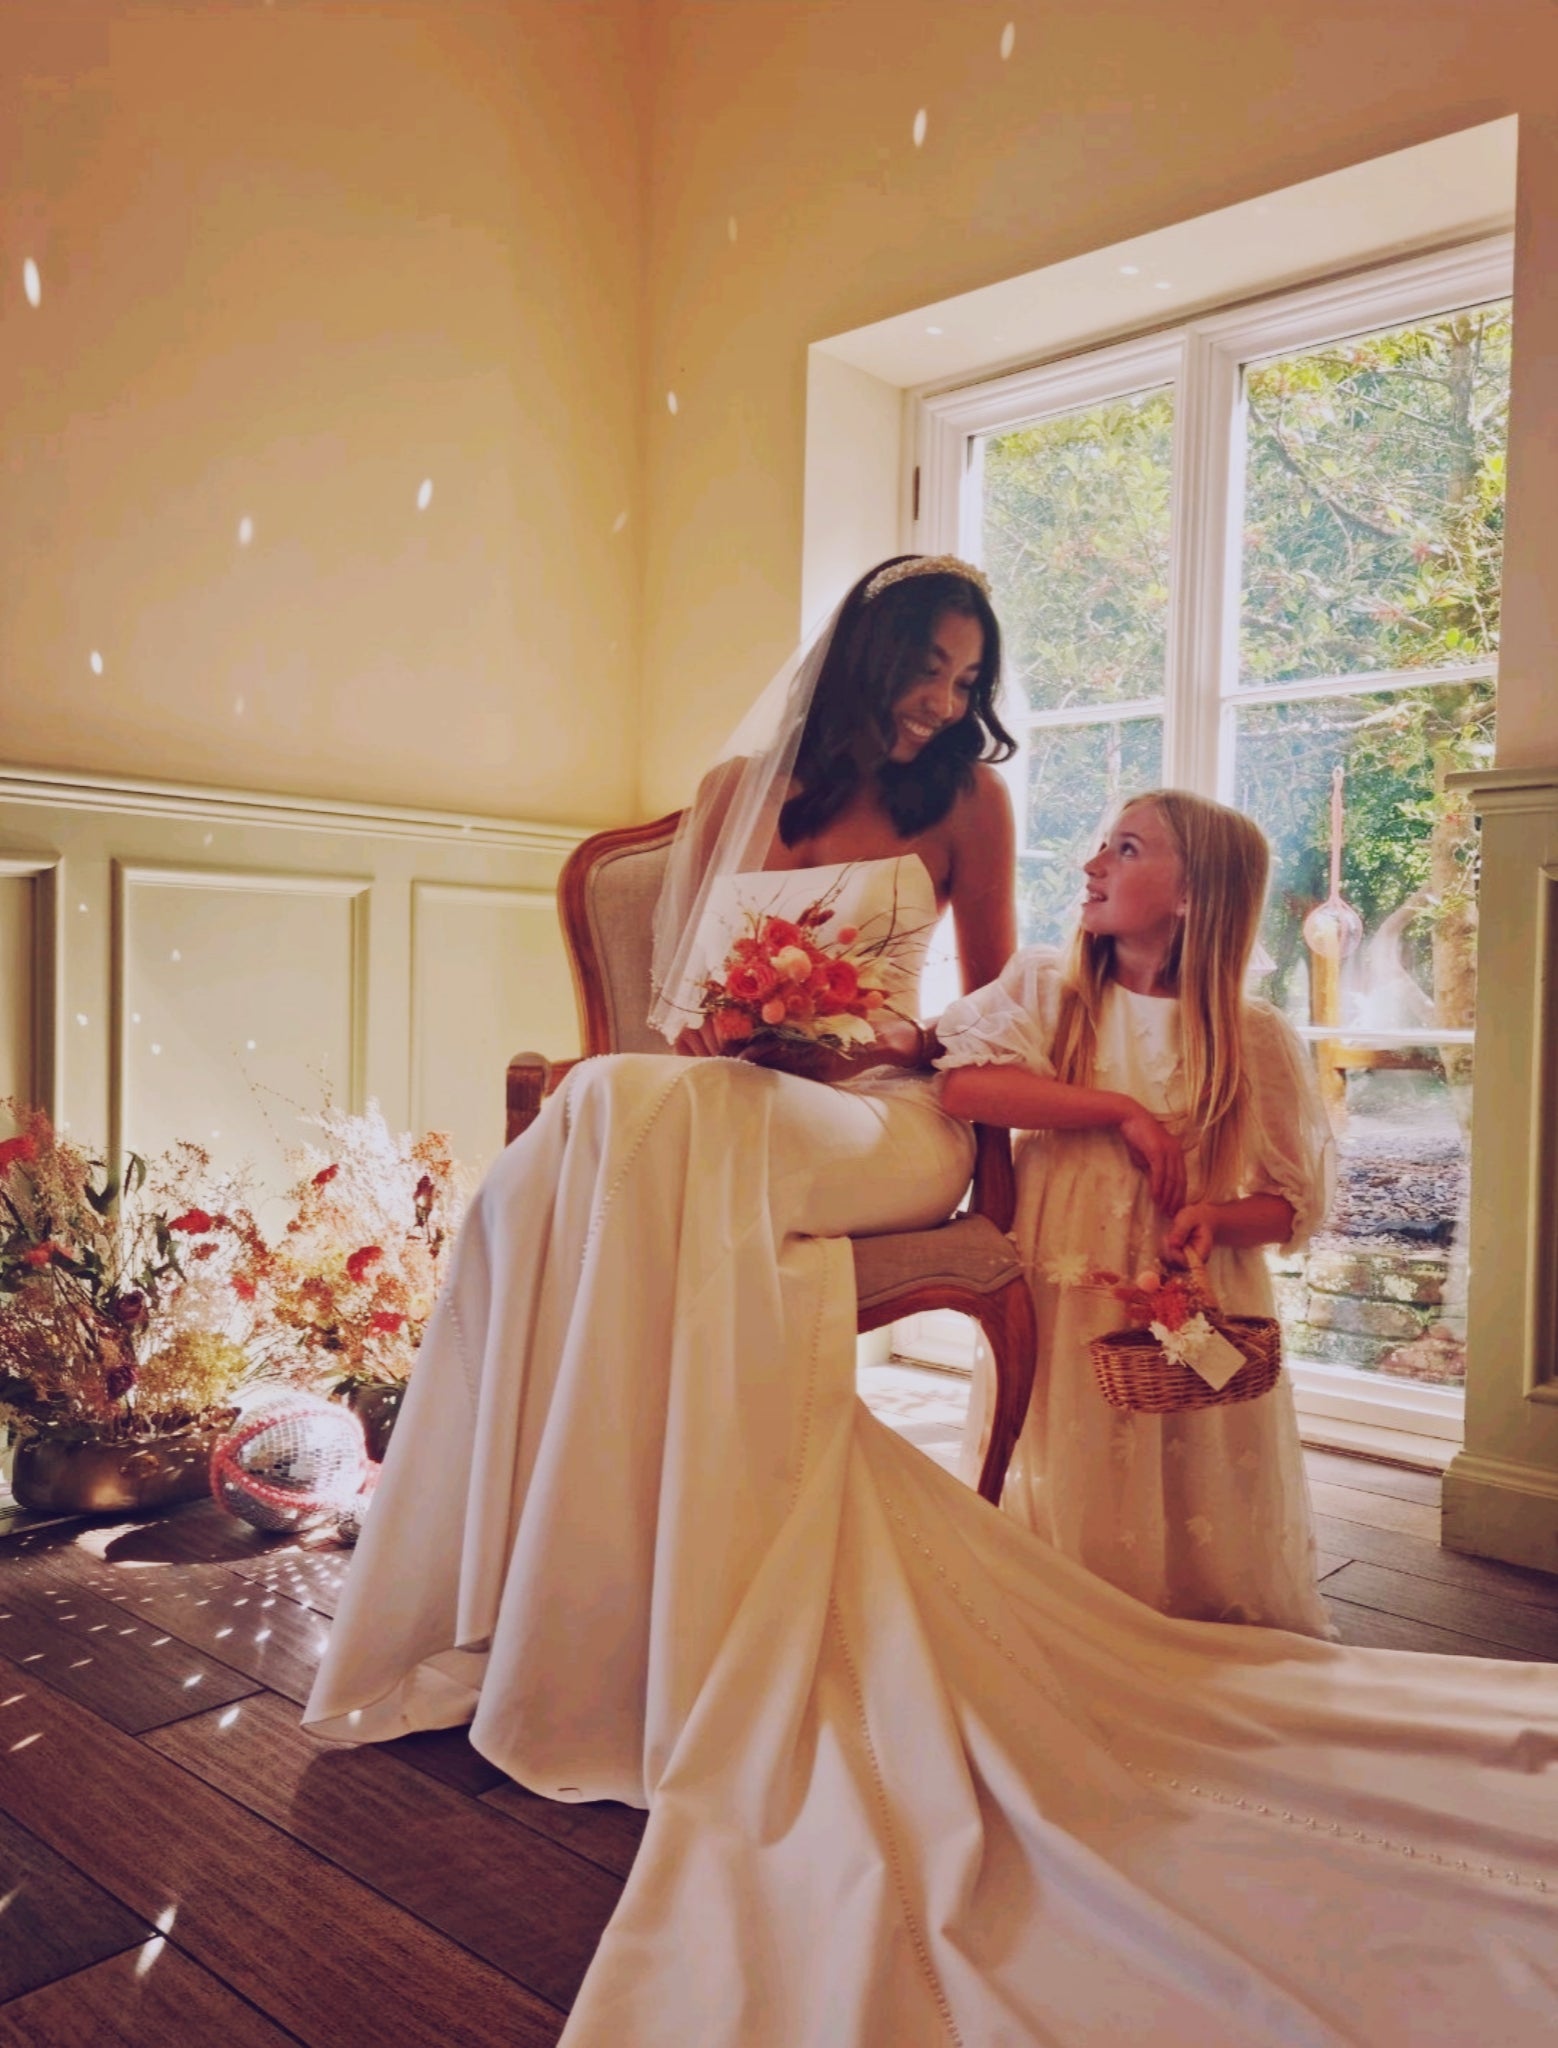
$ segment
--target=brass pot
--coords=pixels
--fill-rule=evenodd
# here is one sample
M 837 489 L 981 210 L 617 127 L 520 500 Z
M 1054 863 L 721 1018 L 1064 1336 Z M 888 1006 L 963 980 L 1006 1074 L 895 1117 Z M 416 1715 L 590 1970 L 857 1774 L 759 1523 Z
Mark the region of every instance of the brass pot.
M 16 1503 L 31 1511 L 68 1514 L 145 1513 L 191 1500 L 208 1490 L 211 1453 L 231 1428 L 231 1418 L 221 1422 L 193 1425 L 159 1436 L 113 1439 L 72 1436 L 42 1428 L 24 1437 L 16 1447 L 11 1484 Z
M 367 1455 L 374 1463 L 382 1463 L 405 1395 L 406 1382 L 375 1382 L 359 1381 L 351 1383 L 344 1396 L 346 1405 L 355 1413 L 363 1428 Z

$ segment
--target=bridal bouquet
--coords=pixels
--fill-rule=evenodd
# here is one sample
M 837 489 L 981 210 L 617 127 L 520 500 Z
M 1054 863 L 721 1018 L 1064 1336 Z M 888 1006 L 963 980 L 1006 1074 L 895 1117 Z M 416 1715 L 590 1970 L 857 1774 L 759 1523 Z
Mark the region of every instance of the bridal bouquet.
M 875 1038 L 872 1015 L 888 1006 L 886 988 L 895 948 L 906 939 L 893 920 L 871 919 L 878 932 L 836 921 L 834 889 L 790 919 L 749 910 L 746 930 L 735 939 L 723 966 L 704 982 L 702 1012 L 724 1048 L 736 1052 L 758 1037 L 788 1038 L 840 1051 Z

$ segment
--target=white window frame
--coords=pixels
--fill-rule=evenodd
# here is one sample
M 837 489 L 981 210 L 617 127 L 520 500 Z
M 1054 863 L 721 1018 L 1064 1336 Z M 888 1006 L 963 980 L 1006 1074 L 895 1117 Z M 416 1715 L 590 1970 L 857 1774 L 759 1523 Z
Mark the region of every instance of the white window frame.
M 1173 397 L 1169 594 L 1163 697 L 1023 715 L 1023 747 L 1010 770 L 1020 818 L 1025 808 L 1026 730 L 1156 714 L 1163 718 L 1163 781 L 1225 798 L 1232 797 L 1233 728 L 1238 709 L 1273 701 L 1421 688 L 1491 676 L 1496 664 L 1483 662 L 1240 688 L 1238 678 L 1239 537 L 1243 471 L 1241 383 L 1245 365 L 1513 295 L 1513 234 L 1504 233 L 1198 316 L 1179 325 L 954 389 L 911 392 L 906 440 L 914 455 L 904 506 L 904 549 L 979 559 L 982 436 L 1168 385 Z M 1403 1382 L 1375 1385 L 1373 1375 L 1297 1360 L 1292 1367 L 1302 1406 L 1313 1416 L 1382 1424 L 1435 1436 L 1459 1435 L 1460 1393 Z M 1371 1031 L 1367 1042 L 1390 1045 L 1472 1039 L 1472 1032 Z

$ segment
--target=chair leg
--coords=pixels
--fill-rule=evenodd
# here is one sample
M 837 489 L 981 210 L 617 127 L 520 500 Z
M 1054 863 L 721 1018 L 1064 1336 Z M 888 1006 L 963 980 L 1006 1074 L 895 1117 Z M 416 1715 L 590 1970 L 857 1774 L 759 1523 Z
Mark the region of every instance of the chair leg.
M 1025 1279 L 1017 1278 L 983 1301 L 977 1319 L 992 1353 L 996 1382 L 994 1410 L 978 1487 L 980 1495 L 998 1506 L 1010 1460 L 1027 1416 L 1035 1373 L 1037 1336 L 1033 1300 Z

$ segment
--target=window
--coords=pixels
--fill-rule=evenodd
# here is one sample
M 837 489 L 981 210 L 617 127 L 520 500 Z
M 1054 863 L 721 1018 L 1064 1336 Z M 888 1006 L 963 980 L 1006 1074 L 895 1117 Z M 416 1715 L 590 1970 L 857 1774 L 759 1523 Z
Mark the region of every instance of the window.
M 1120 794 L 1166 781 L 1224 797 L 1260 821 L 1274 849 L 1257 984 L 1309 1041 L 1338 1133 L 1343 1178 L 1331 1226 L 1305 1259 L 1277 1263 L 1290 1357 L 1404 1389 L 1423 1413 L 1450 1402 L 1464 1372 L 1465 1200 L 1473 1038 L 1476 853 L 1471 819 L 1443 778 L 1492 756 L 1510 340 L 1510 249 L 1503 239 L 1292 294 L 996 382 L 920 401 L 921 548 L 957 550 L 987 567 L 1007 636 L 1008 714 L 1022 746 L 1009 771 L 1019 819 L 1023 940 L 1054 943 L 1064 935 L 1101 817 Z

